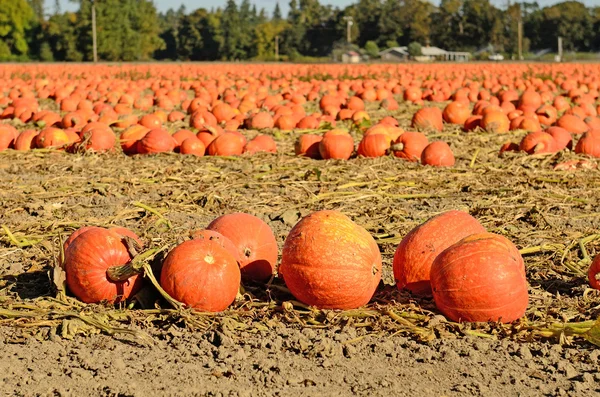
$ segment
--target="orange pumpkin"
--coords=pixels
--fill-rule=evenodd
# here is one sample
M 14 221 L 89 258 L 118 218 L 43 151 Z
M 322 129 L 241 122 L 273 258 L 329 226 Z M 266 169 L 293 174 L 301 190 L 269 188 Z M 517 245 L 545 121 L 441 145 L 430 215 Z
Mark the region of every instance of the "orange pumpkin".
M 238 250 L 231 240 L 219 233 L 213 230 L 203 229 L 195 231 L 191 234 L 192 239 L 206 240 L 210 240 L 215 241 L 232 254 L 238 263 L 241 262 Z
M 479 233 L 465 238 L 445 250 L 436 257 L 431 268 L 431 285 L 436 306 L 446 317 L 453 321 L 484 322 L 496 322 L 509 323 L 520 319 L 525 313 L 528 303 L 527 283 L 523 259 L 518 250 L 509 240 L 502 236 L 490 233 Z
M 174 150 L 177 152 L 184 140 L 188 139 L 188 138 L 192 137 L 196 138 L 196 134 L 189 130 L 183 129 L 174 133 L 172 136 L 176 143 Z
M 201 311 L 218 312 L 225 310 L 234 301 L 239 289 L 240 281 L 240 270 L 235 258 L 230 252 L 217 242 L 209 239 L 196 239 L 187 241 L 177 246 L 167 255 L 161 271 L 160 282 L 163 289 L 172 297 L 188 306 Z
M 600 158 L 600 130 L 591 130 L 585 133 L 584 133 L 577 143 L 575 150 L 575 153 L 580 154 L 588 155 L 588 156 Z
M 244 143 L 236 133 L 230 132 L 226 132 L 221 134 L 208 145 L 207 150 L 208 154 L 214 156 L 230 156 L 241 155 L 244 147 Z
M 308 134 L 304 134 L 299 136 L 295 144 L 295 153 L 296 155 L 308 157 L 314 159 L 321 159 L 321 157 L 319 149 L 319 145 L 323 137 L 318 135 Z
M 556 142 L 553 137 L 545 132 L 540 131 L 536 131 L 528 134 L 523 138 L 520 144 L 520 150 L 524 151 L 530 154 L 553 153 L 557 151 L 557 147 Z
M 130 277 L 125 281 L 115 282 L 108 277 L 107 270 L 112 267 L 120 267 L 130 262 L 131 258 L 126 246 L 122 240 L 122 236 L 115 231 L 96 227 L 84 230 L 68 243 L 65 251 L 64 262 L 64 267 L 66 275 L 66 282 L 69 289 L 77 298 L 86 303 L 94 303 L 105 301 L 112 303 L 123 301 L 134 295 L 142 287 L 143 279 L 136 274 Z
M 203 143 L 195 136 L 191 136 L 183 141 L 180 147 L 180 153 L 184 155 L 194 155 L 199 157 L 204 156 L 206 149 Z
M 560 117 L 557 121 L 556 125 L 567 130 L 569 132 L 573 134 L 582 134 L 589 130 L 589 128 L 586 123 L 582 119 L 577 116 L 568 114 L 564 114 L 564 115 Z
M 72 141 L 64 130 L 58 129 L 53 127 L 49 127 L 41 131 L 35 138 L 35 148 L 52 148 L 61 149 L 72 142 Z
M 208 225 L 207 229 L 215 231 L 229 239 L 237 248 L 241 272 L 244 279 L 259 281 L 264 281 L 272 276 L 276 266 L 278 253 L 277 243 L 274 235 L 270 227 L 262 220 L 252 215 L 244 213 L 232 213 L 217 218 Z
M 421 162 L 423 165 L 440 166 L 453 166 L 455 163 L 455 159 L 451 149 L 447 143 L 442 141 L 437 141 L 432 143 L 431 143 L 423 149 L 421 156 Z
M 153 154 L 173 151 L 176 143 L 172 136 L 166 131 L 162 129 L 153 129 L 146 133 L 146 135 L 140 140 L 138 142 L 136 146 L 136 153 L 141 154 Z
M 591 287 L 595 289 L 600 290 L 600 279 L 598 276 L 600 273 L 600 255 L 599 255 L 597 256 L 596 256 L 588 270 L 588 279 Z
M 553 137 L 556 145 L 556 150 L 559 151 L 567 148 L 572 151 L 573 146 L 573 142 L 572 135 L 566 130 L 560 127 L 553 126 L 548 128 L 545 132 Z
M 418 295 L 427 295 L 431 293 L 430 276 L 430 270 L 434 260 L 441 252 L 463 238 L 473 234 L 485 232 L 485 228 L 473 217 L 466 212 L 453 210 L 438 215 L 411 230 L 402 240 L 396 250 L 393 261 L 393 271 L 398 289 L 407 289 Z
M 470 117 L 471 113 L 469 107 L 464 105 L 463 103 L 454 101 L 448 104 L 444 109 L 442 114 L 445 122 L 452 124 L 457 124 L 464 125 L 465 121 Z
M 25 130 L 19 134 L 14 142 L 14 149 L 18 151 L 25 151 L 29 150 L 33 148 L 33 143 L 38 132 L 34 130 Z
M 274 127 L 274 121 L 272 116 L 267 112 L 259 112 L 250 119 L 248 124 L 249 128 L 257 130 L 265 129 L 269 129 Z
M 391 147 L 394 156 L 413 162 L 420 161 L 422 152 L 429 143 L 428 138 L 423 134 L 419 132 L 410 132 L 410 131 L 402 134 L 394 141 Z
M 325 309 L 352 309 L 365 305 L 370 301 L 381 279 L 382 263 L 379 248 L 371 235 L 363 228 L 357 225 L 346 216 L 337 211 L 326 210 L 315 212 L 307 216 L 294 226 L 285 240 L 279 273 L 294 296 L 303 303 Z
M 481 128 L 488 132 L 497 133 L 505 133 L 509 131 L 510 125 L 510 121 L 506 115 L 501 111 L 491 111 L 493 112 L 488 112 L 482 117 L 481 122 Z
M 339 129 L 334 129 L 325 133 L 319 144 L 319 153 L 323 159 L 341 159 L 348 160 L 354 150 L 354 141 L 351 135 L 347 131 Z
M 413 116 L 411 124 L 412 127 L 420 131 L 432 130 L 443 131 L 443 122 L 442 113 L 439 108 L 433 108 L 423 108 L 417 111 Z
M 257 135 L 256 137 L 246 144 L 243 150 L 243 154 L 244 153 L 252 154 L 260 152 L 277 153 L 277 148 L 276 143 L 272 137 L 267 135 Z
M 359 144 L 357 150 L 357 154 L 364 157 L 372 157 L 372 158 L 384 156 L 390 148 L 391 141 L 390 136 L 386 133 L 377 133 L 365 135 Z
M 121 147 L 125 154 L 134 154 L 137 148 L 137 142 L 141 139 L 150 131 L 147 127 L 138 124 L 130 127 L 121 133 L 120 138 L 120 143 Z

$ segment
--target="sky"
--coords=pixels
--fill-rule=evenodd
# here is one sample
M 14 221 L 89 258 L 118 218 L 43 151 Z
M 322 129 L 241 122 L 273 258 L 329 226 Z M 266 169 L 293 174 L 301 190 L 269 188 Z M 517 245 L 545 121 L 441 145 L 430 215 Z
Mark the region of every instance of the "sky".
M 154 0 L 155 5 L 159 11 L 167 11 L 169 8 L 178 9 L 182 4 L 186 6 L 188 12 L 192 11 L 199 8 L 205 8 L 207 9 L 225 6 L 226 0 Z M 258 9 L 263 8 L 270 14 L 278 1 L 283 14 L 286 15 L 289 8 L 288 6 L 289 0 L 251 0 L 251 3 L 256 4 Z M 356 2 L 358 0 L 321 0 L 321 4 L 330 4 L 341 8 Z M 74 11 L 77 9 L 77 5 L 69 2 L 69 0 L 60 0 L 62 5 L 62 10 L 65 11 L 69 10 Z M 559 0 L 537 0 L 541 7 L 554 4 L 560 2 Z M 587 6 L 600 6 L 600 0 L 579 0 Z M 492 0 L 492 3 L 500 6 L 506 4 L 506 0 Z M 46 4 L 53 8 L 53 1 L 46 0 Z M 440 0 L 430 0 L 438 4 Z M 53 11 L 51 8 L 49 11 Z

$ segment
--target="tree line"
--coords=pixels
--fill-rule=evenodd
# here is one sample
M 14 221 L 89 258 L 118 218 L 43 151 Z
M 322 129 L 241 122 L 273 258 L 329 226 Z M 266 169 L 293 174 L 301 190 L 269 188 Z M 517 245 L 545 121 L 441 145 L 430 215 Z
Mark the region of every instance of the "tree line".
M 549 49 L 556 51 L 558 36 L 562 37 L 565 51 L 600 51 L 600 7 L 587 7 L 579 1 L 567 1 L 542 8 L 535 2 L 513 3 L 502 9 L 495 6 L 488 0 L 442 0 L 438 7 L 425 0 L 360 0 L 344 9 L 322 4 L 317 0 L 290 0 L 288 14 L 283 16 L 278 3 L 270 13 L 246 0 L 228 0 L 224 8 L 188 10 L 184 7 L 159 14 L 152 0 L 94 0 L 96 9 L 98 56 L 103 61 L 188 60 L 199 61 L 232 60 L 275 60 L 277 51 L 282 59 L 301 60 L 305 57 L 325 57 L 336 51 L 356 48 L 375 58 L 380 49 L 413 43 L 438 46 L 448 50 L 501 52 L 513 57 L 517 52 L 518 24 L 522 23 L 523 51 Z M 87 61 L 92 59 L 92 0 L 71 0 L 79 5 L 77 12 L 62 12 L 59 1 L 46 5 L 44 0 L 0 0 L 0 60 Z M 348 16 L 352 18 L 350 46 L 346 39 Z

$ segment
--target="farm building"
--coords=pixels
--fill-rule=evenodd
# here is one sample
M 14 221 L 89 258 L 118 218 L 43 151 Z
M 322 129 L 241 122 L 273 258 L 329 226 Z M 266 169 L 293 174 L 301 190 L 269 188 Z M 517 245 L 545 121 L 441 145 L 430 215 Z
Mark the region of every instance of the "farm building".
M 354 51 L 349 51 L 342 54 L 342 62 L 345 63 L 359 63 L 361 59 L 360 54 Z
M 421 50 L 422 55 L 415 57 L 415 60 L 424 62 L 437 60 L 446 61 L 466 61 L 470 59 L 471 54 L 467 52 L 461 52 L 449 51 L 433 46 L 423 46 Z M 383 61 L 404 61 L 408 59 L 409 55 L 407 46 L 402 46 L 398 47 L 394 47 L 384 50 L 379 53 Z

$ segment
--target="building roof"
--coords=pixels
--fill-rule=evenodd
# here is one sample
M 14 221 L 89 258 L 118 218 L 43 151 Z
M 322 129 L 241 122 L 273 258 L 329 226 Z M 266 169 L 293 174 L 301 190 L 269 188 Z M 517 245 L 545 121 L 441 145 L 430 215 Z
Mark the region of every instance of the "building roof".
M 439 56 L 443 55 L 448 54 L 448 51 L 432 46 L 424 46 L 421 48 L 421 52 L 423 56 Z
M 421 49 L 422 56 L 441 56 L 450 54 L 467 55 L 471 55 L 466 52 L 457 52 L 449 51 L 442 49 L 438 47 L 430 46 L 423 46 Z M 385 50 L 379 52 L 379 55 L 384 55 L 391 52 L 397 53 L 408 56 L 408 50 L 407 46 L 400 46 L 398 47 L 392 47 Z
M 392 47 L 385 50 L 380 51 L 379 54 L 379 55 L 383 55 L 392 52 L 398 53 L 404 55 L 408 55 L 407 47 L 405 46 L 402 46 L 398 47 Z
M 354 56 L 359 56 L 360 54 L 354 51 L 349 51 L 345 53 L 347 54 L 345 55 Z

